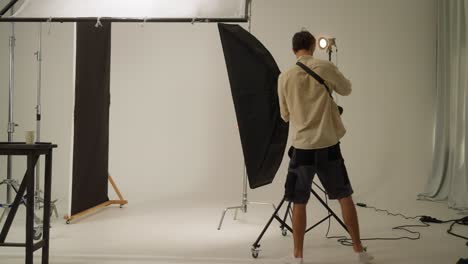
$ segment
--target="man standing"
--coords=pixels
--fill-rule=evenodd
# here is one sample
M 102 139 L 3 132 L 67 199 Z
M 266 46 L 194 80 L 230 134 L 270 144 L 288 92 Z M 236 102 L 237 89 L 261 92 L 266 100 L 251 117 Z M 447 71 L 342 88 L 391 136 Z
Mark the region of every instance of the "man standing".
M 344 96 L 351 94 L 351 82 L 345 78 L 335 65 L 328 61 L 320 60 L 313 57 L 316 45 L 316 40 L 312 34 L 306 31 L 295 33 L 293 40 L 293 51 L 302 67 L 306 66 L 322 78 L 327 86 L 321 84 L 302 68 L 296 65 L 280 75 L 278 83 L 278 91 L 281 115 L 282 119 L 290 123 L 292 130 L 292 146 L 289 151 L 290 162 L 285 187 L 285 194 L 286 200 L 293 202 L 293 222 L 294 256 L 286 262 L 303 264 L 303 247 L 306 224 L 306 205 L 310 197 L 310 190 L 314 175 L 317 174 L 330 199 L 338 200 L 341 206 L 343 218 L 353 242 L 353 248 L 360 263 L 371 263 L 373 257 L 365 251 L 361 243 L 357 213 L 351 196 L 353 192 L 341 152 L 339 142 L 346 132 L 340 116 L 338 107 L 331 96 L 332 91 Z

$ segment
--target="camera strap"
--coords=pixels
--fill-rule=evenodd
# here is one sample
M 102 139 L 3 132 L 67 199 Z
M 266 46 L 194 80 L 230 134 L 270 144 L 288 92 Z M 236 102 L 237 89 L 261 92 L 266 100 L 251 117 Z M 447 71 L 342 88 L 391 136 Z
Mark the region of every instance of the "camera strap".
M 330 89 L 326 84 L 323 78 L 322 78 L 316 73 L 311 69 L 304 64 L 300 62 L 297 62 L 296 65 L 300 67 L 306 72 L 319 82 L 321 84 L 325 87 L 330 97 L 333 99 L 332 94 Z

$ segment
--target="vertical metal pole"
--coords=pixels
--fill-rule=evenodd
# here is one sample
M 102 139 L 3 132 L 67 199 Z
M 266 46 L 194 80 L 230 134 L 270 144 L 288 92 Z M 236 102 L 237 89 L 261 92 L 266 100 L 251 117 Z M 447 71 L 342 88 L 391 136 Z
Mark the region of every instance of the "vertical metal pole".
M 15 25 L 12 21 L 11 26 L 11 35 L 9 39 L 9 102 L 8 107 L 9 105 L 8 112 L 9 113 L 8 120 L 8 142 L 13 142 L 13 136 L 15 129 L 16 124 L 14 122 L 13 110 L 14 88 L 14 63 L 15 41 Z M 12 156 L 7 156 L 7 180 L 12 180 Z M 11 205 L 12 189 L 10 184 L 7 184 L 7 203 Z M 13 9 L 11 10 L 12 14 L 13 14 Z
M 39 38 L 38 47 L 38 51 L 35 53 L 37 61 L 37 96 L 36 117 L 36 142 L 40 142 L 41 136 L 41 91 L 42 69 L 42 23 L 39 23 L 38 32 L 38 40 Z M 39 197 L 40 195 L 40 160 L 38 160 L 36 168 L 36 196 Z
M 250 0 L 247 7 L 248 9 L 248 24 L 249 22 L 248 26 L 248 30 L 250 34 L 251 33 L 252 19 L 252 0 Z
M 247 175 L 246 166 L 244 166 L 244 170 L 243 185 L 243 197 L 242 204 L 244 213 L 248 212 L 247 211 L 248 199 Z
M 242 205 L 244 213 L 246 213 L 248 209 L 248 196 L 247 175 L 247 171 L 245 163 L 244 164 L 244 168 L 243 187 L 243 196 Z M 248 29 L 249 33 L 251 33 L 252 19 L 252 1 L 248 1 L 248 21 L 249 21 L 248 25 Z

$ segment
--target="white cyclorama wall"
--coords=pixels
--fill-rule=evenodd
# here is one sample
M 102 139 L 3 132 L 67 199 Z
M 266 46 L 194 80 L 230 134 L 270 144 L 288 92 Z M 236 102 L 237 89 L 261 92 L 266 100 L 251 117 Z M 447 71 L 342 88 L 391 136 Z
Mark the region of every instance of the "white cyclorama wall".
M 341 143 L 357 200 L 404 210 L 422 189 L 431 169 L 433 118 L 433 100 L 435 96 L 436 12 L 435 0 L 392 0 L 361 0 L 357 1 L 335 0 L 306 1 L 254 0 L 252 33 L 271 51 L 282 71 L 296 62 L 291 50 L 291 36 L 304 26 L 318 37 L 323 34 L 336 37 L 339 49 L 339 67 L 353 83 L 353 95 L 338 100 L 345 107 L 344 119 L 348 133 Z M 110 145 L 110 171 L 124 195 L 132 203 L 147 201 L 165 202 L 175 199 L 199 199 L 224 201 L 228 205 L 241 200 L 243 164 L 240 143 L 227 73 L 216 24 L 127 24 L 113 23 L 112 39 Z M 73 109 L 72 85 L 73 24 L 52 24 L 49 36 L 48 25 L 44 23 L 44 106 L 44 139 L 59 144 L 54 160 L 54 197 L 59 198 L 62 211 L 67 207 L 70 151 L 70 138 Z M 33 55 L 37 40 L 37 24 L 23 24 L 18 27 L 17 70 L 16 119 L 21 126 L 15 136 L 18 141 L 23 137 L 22 131 L 34 128 L 35 84 L 36 75 Z M 8 26 L 1 23 L 0 42 L 0 115 L 1 141 L 6 140 L 6 97 L 8 68 L 7 51 Z M 276 203 L 282 196 L 287 163 L 286 157 L 274 184 L 250 192 L 252 200 L 262 200 Z M 327 58 L 323 51 L 317 51 L 316 57 Z M 0 176 L 5 177 L 3 165 Z M 18 164 L 15 168 L 15 173 L 21 168 Z

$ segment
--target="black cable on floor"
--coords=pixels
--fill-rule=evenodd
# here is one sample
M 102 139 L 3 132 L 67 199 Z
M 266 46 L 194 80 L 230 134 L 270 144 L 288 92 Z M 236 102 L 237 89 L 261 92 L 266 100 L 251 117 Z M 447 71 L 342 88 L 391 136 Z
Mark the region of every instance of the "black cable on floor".
M 468 226 L 468 217 L 464 217 L 464 218 L 456 220 L 451 220 L 453 221 L 448 230 L 447 229 L 447 233 L 453 236 L 463 239 L 467 241 L 466 245 L 468 246 L 468 237 L 463 236 L 455 233 L 452 231 L 454 226 L 457 224 L 459 225 Z
M 398 216 L 403 218 L 407 220 L 418 220 L 423 224 L 417 225 L 405 225 L 393 227 L 392 230 L 402 230 L 407 232 L 411 234 L 416 234 L 418 237 L 410 237 L 406 236 L 391 238 L 383 238 L 379 237 L 373 238 L 362 238 L 361 241 L 390 241 L 406 239 L 411 240 L 419 240 L 421 237 L 421 233 L 416 231 L 409 230 L 408 228 L 423 227 L 428 227 L 431 225 L 427 223 L 436 223 L 440 224 L 447 223 L 452 223 L 447 231 L 447 233 L 453 236 L 464 239 L 468 241 L 468 237 L 457 234 L 452 231 L 454 226 L 457 224 L 460 225 L 468 226 L 468 217 L 463 217 L 465 218 L 444 221 L 428 216 L 422 215 L 411 217 L 406 216 L 400 213 L 392 213 L 387 210 L 379 209 L 378 208 L 361 203 L 356 203 L 360 207 L 373 209 L 377 212 L 384 212 L 391 216 Z M 337 241 L 341 244 L 345 246 L 352 246 L 352 240 L 344 236 L 336 236 L 328 237 L 329 233 L 331 224 L 331 218 L 329 218 L 328 224 L 328 229 L 326 235 L 326 239 L 338 239 Z M 325 193 L 325 199 L 328 206 L 328 198 Z M 468 242 L 466 244 L 468 247 Z
M 385 237 L 365 238 L 361 238 L 361 241 L 391 241 L 407 239 L 408 240 L 419 240 L 421 237 L 421 232 L 413 231 L 407 228 L 424 227 L 429 227 L 430 225 L 424 222 L 420 222 L 423 224 L 417 225 L 405 225 L 393 227 L 392 230 L 402 230 L 408 232 L 408 233 L 418 235 L 415 237 L 406 236 L 396 237 Z M 337 242 L 344 246 L 353 246 L 352 239 L 345 236 L 329 236 L 329 233 L 331 225 L 331 218 L 329 218 L 327 232 L 325 237 L 328 239 L 337 239 Z M 399 213 L 395 214 L 388 211 L 389 210 L 384 210 L 373 207 L 369 207 L 366 205 L 362 204 L 359 206 L 373 209 L 379 212 L 385 212 L 391 216 L 398 216 L 402 217 L 407 220 L 414 220 L 419 219 L 424 216 L 409 217 Z M 325 193 L 326 204 L 328 205 L 328 198 Z

